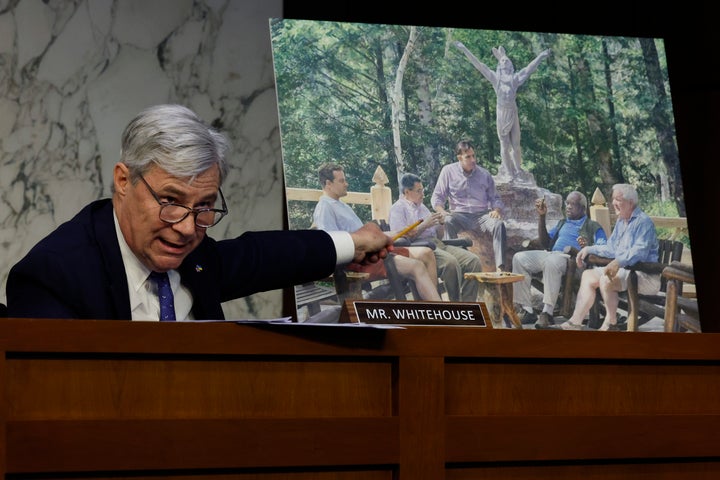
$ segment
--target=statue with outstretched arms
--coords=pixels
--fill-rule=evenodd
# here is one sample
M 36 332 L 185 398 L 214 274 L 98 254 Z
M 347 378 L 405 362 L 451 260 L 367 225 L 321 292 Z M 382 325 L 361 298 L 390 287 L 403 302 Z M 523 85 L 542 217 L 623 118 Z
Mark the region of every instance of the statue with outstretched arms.
M 550 55 L 550 49 L 544 50 L 524 68 L 516 72 L 512 63 L 502 46 L 491 49 L 498 62 L 495 72 L 491 69 L 468 50 L 463 43 L 456 41 L 454 46 L 462 51 L 476 69 L 491 83 L 497 96 L 496 117 L 502 164 L 499 175 L 514 179 L 523 172 L 520 145 L 520 127 L 516 99 L 518 89 L 538 67 L 542 61 Z

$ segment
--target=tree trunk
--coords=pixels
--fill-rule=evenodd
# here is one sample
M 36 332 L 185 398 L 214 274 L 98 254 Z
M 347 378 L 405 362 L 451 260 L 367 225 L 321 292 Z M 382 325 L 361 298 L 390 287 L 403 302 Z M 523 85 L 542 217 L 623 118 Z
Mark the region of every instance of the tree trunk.
M 408 61 L 409 57 L 414 49 L 417 36 L 417 28 L 412 26 L 407 44 L 399 63 L 396 74 L 394 87 L 390 95 L 391 111 L 391 120 L 393 136 L 393 142 L 397 168 L 397 175 L 398 179 L 406 170 L 406 163 L 402 153 L 400 122 L 400 118 L 403 111 L 403 91 L 402 87 L 404 74 Z
M 660 67 L 656 46 L 652 38 L 641 38 L 640 42 L 645 63 L 649 85 L 654 91 L 654 96 L 657 100 L 653 107 L 651 114 L 651 124 L 656 126 L 655 131 L 662 156 L 663 163 L 667 170 L 667 175 L 671 180 L 669 185 L 670 195 L 676 204 L 679 216 L 686 217 L 683 186 L 680 180 L 681 176 L 678 150 L 674 138 L 674 130 L 666 106 L 668 102 Z

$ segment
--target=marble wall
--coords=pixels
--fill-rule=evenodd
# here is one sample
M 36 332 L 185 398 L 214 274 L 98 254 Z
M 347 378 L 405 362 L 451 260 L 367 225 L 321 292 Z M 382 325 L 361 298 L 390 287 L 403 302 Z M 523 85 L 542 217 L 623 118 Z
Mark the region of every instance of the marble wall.
M 160 103 L 183 103 L 223 130 L 232 140 L 231 171 L 223 188 L 231 214 L 209 232 L 215 238 L 228 238 L 249 230 L 282 228 L 282 166 L 269 30 L 269 18 L 282 16 L 282 0 L 0 0 L 0 302 L 5 303 L 5 284 L 10 267 L 38 241 L 90 201 L 109 195 L 112 167 L 118 160 L 121 130 L 134 115 L 147 106 Z M 281 292 L 276 290 L 225 304 L 227 318 L 274 317 L 281 314 Z

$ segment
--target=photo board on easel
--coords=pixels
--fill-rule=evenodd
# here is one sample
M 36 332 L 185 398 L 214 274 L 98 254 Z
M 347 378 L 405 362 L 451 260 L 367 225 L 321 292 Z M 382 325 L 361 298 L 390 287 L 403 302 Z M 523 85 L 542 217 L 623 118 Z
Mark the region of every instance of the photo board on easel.
M 611 232 L 615 219 L 611 198 L 612 184 L 629 183 L 637 188 L 641 208 L 654 220 L 658 238 L 683 244 L 678 263 L 692 271 L 692 260 L 663 38 L 626 37 L 286 19 L 272 19 L 270 24 L 279 113 L 289 229 L 313 228 L 313 212 L 322 192 L 317 169 L 328 161 L 342 166 L 348 185 L 341 202 L 348 204 L 363 222 L 387 223 L 389 207 L 401 197 L 400 177 L 407 172 L 422 178 L 425 205 L 432 211 L 431 198 L 442 166 L 457 161 L 454 148 L 463 138 L 472 141 L 478 164 L 492 173 L 502 203 L 510 258 L 538 235 L 535 199 L 542 197 L 548 202 L 547 224 L 549 229 L 564 217 L 564 197 L 574 189 L 586 194 L 589 213 Z M 296 288 L 298 320 L 331 317 L 340 307 L 348 288 L 361 297 L 393 298 L 392 288 L 373 285 L 351 274 L 342 279 L 344 292 L 338 297 L 338 276 Z M 699 325 L 693 282 L 684 281 L 678 293 L 677 330 Z M 641 331 L 665 331 L 665 293 L 641 308 L 636 328 Z M 497 125 L 505 118 L 517 119 L 517 158 L 508 155 Z M 480 257 L 482 271 L 493 270 L 492 245 L 474 236 L 468 249 Z M 494 85 L 484 68 L 498 75 L 501 62 L 509 62 L 519 80 Z M 535 299 L 542 304 L 542 295 L 534 289 Z M 492 294 L 478 300 L 493 302 Z

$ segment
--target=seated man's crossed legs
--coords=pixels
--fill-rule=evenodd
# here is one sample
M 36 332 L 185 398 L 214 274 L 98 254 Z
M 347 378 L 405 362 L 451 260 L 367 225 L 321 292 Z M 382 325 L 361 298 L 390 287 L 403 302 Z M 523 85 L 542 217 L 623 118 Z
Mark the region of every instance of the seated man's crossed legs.
M 490 233 L 492 237 L 495 265 L 498 271 L 507 271 L 505 260 L 507 257 L 507 238 L 505 222 L 499 218 L 492 218 L 488 212 L 478 213 L 454 212 L 444 218 L 445 234 L 445 238 L 451 239 L 458 237 L 458 233 L 464 231 L 473 231 L 481 233 Z
M 482 271 L 482 266 L 479 257 L 473 253 L 463 248 L 449 245 L 443 247 L 439 246 L 434 252 L 437 262 L 438 272 L 444 283 L 447 294 L 450 301 L 476 302 L 478 297 L 479 283 L 473 278 L 464 278 L 465 273 Z
M 537 323 L 537 328 L 554 324 L 553 314 L 562 285 L 562 278 L 566 271 L 569 255 L 559 252 L 554 252 L 543 250 L 520 251 L 513 256 L 511 272 L 524 275 L 524 279 L 514 284 L 514 303 L 525 312 L 521 316 L 522 323 L 527 324 Z M 543 309 L 538 317 L 532 310 L 531 277 L 542 272 L 543 292 Z

